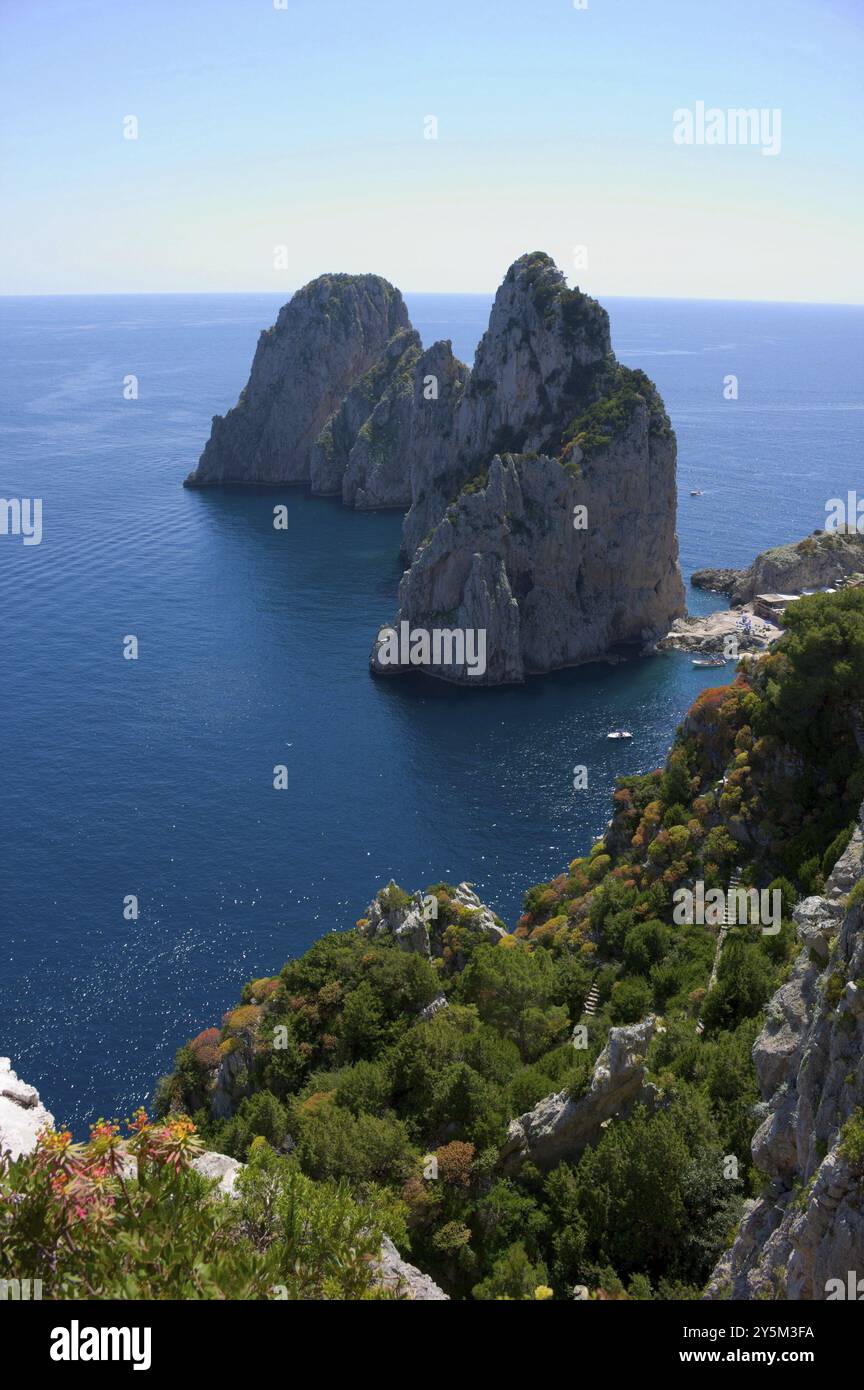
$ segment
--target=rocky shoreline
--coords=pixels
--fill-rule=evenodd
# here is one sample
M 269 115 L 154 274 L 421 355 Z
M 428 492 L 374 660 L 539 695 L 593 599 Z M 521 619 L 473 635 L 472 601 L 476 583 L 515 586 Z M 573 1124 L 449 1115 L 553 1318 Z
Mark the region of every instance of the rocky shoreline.
M 655 645 L 658 651 L 675 650 L 712 655 L 729 651 L 729 644 L 734 644 L 734 650 L 729 653 L 730 658 L 741 654 L 762 655 L 782 634 L 782 627 L 758 616 L 750 603 L 739 609 L 723 610 L 706 615 L 688 616 L 677 619 L 665 637 Z M 748 626 L 742 629 L 742 615 L 749 620 Z
M 827 532 L 818 530 L 800 541 L 761 552 L 746 569 L 708 568 L 694 571 L 690 581 L 694 587 L 727 595 L 735 608 L 751 603 L 761 593 L 800 594 L 806 591 L 837 587 L 856 579 L 864 581 L 864 536 L 854 532 Z

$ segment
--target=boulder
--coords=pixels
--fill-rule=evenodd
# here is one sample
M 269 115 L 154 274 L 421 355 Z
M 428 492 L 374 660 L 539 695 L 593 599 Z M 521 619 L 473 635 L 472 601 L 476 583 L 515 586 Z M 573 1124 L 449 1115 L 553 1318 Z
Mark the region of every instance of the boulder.
M 530 1111 L 511 1122 L 501 1156 L 504 1172 L 515 1173 L 527 1159 L 542 1169 L 553 1167 L 561 1161 L 575 1159 L 587 1145 L 596 1142 L 604 1125 L 612 1118 L 629 1114 L 637 1104 L 654 1107 L 659 1096 L 656 1088 L 646 1081 L 645 1055 L 657 1027 L 656 1017 L 650 1016 L 640 1023 L 611 1029 L 606 1046 L 598 1057 L 587 1093 L 573 1100 L 566 1090 L 544 1098 Z

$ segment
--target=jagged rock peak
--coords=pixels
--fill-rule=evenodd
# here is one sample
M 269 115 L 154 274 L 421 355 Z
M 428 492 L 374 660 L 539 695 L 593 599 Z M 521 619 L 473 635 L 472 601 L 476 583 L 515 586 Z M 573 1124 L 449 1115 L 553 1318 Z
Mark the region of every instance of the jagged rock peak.
M 229 483 L 309 483 L 313 449 L 318 436 L 353 387 L 400 329 L 412 327 L 400 291 L 378 275 L 325 274 L 307 284 L 280 310 L 275 326 L 261 333 L 248 382 L 236 406 L 223 417 L 214 417 L 211 435 L 197 467 L 186 481 L 189 486 Z
M 402 553 L 407 562 L 463 485 L 486 469 L 495 453 L 543 451 L 558 453 L 568 424 L 604 392 L 606 380 L 615 369 L 607 314 L 595 299 L 567 286 L 565 278 L 548 254 L 536 252 L 522 256 L 510 266 L 495 296 L 487 329 L 480 341 L 471 373 L 459 365 L 462 390 L 446 392 L 425 415 L 434 419 L 439 433 L 435 451 L 425 455 L 412 448 L 410 469 L 412 505 L 404 525 Z

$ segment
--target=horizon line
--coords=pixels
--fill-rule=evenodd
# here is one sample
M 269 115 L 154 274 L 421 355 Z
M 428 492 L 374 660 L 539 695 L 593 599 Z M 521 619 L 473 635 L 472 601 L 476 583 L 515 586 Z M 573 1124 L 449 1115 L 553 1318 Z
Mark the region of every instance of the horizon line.
M 241 297 L 253 295 L 269 295 L 275 298 L 287 294 L 290 299 L 301 286 L 287 291 L 267 289 L 166 291 L 144 290 L 129 291 L 117 290 L 108 291 L 38 292 L 0 293 L 0 300 L 29 299 L 130 298 L 215 297 Z M 754 304 L 810 307 L 864 308 L 864 301 L 757 299 L 734 297 L 629 294 L 582 291 L 601 303 L 610 300 L 643 300 L 655 302 L 704 303 L 719 304 Z M 448 296 L 454 298 L 494 298 L 497 288 L 490 291 L 457 291 L 412 289 L 399 291 L 403 296 L 412 295 Z

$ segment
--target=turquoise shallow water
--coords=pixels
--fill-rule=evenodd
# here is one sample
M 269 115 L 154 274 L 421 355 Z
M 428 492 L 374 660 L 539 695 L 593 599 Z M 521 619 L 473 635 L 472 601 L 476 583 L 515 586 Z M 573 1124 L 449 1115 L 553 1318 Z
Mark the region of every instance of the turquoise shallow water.
M 457 690 L 429 681 L 372 682 L 366 665 L 372 634 L 393 613 L 400 521 L 392 514 L 358 515 L 291 489 L 288 533 L 272 530 L 272 492 L 185 492 L 180 485 L 203 446 L 211 415 L 231 405 L 245 380 L 258 331 L 276 318 L 277 298 L 255 295 L 2 300 L 2 495 L 43 498 L 45 539 L 37 548 L 0 536 L 0 608 L 4 747 L 0 879 L 0 1046 L 58 1117 L 77 1126 L 99 1114 L 122 1114 L 145 1099 L 181 1041 L 219 1018 L 247 978 L 272 971 L 326 930 L 351 925 L 391 874 L 406 886 L 467 877 L 506 919 L 515 919 L 525 887 L 560 870 L 605 824 L 615 774 L 655 767 L 706 675 L 675 654 L 616 667 L 592 666 L 498 691 Z M 862 309 L 609 300 L 616 351 L 658 381 L 678 434 L 682 566 L 747 563 L 759 549 L 798 537 L 823 521 L 826 498 L 862 490 Z M 408 295 L 409 308 L 425 343 L 446 335 L 469 362 L 488 315 L 489 297 Z M 604 732 L 621 724 L 634 730 L 632 745 L 608 744 Z M 122 899 L 134 892 L 141 902 L 138 922 L 123 921 Z M 121 381 L 130 372 L 140 377 L 140 398 L 124 402 Z M 721 382 L 731 372 L 739 377 L 739 401 L 724 402 Z M 119 657 L 126 632 L 139 637 L 139 661 Z M 589 790 L 573 792 L 572 767 L 589 765 Z M 288 791 L 271 789 L 275 763 L 289 767 Z M 716 602 L 693 593 L 696 611 Z

